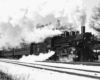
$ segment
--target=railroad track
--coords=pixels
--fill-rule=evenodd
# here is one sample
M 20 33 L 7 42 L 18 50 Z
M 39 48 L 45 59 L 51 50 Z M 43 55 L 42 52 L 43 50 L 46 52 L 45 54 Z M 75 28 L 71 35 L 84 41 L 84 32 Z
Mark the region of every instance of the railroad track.
M 80 69 L 78 66 L 78 69 L 76 65 L 68 64 L 66 64 L 62 63 L 64 64 L 58 63 L 54 63 L 48 62 L 50 63 L 44 62 L 37 62 L 29 63 L 21 62 L 14 60 L 6 60 L 0 59 L 1 62 L 4 62 L 14 64 L 25 66 L 33 68 L 43 69 L 57 72 L 69 74 L 74 75 L 85 77 L 90 78 L 96 79 L 100 79 L 100 69 L 98 70 L 94 69 L 90 70 L 92 69 L 86 69 L 85 67 L 85 69 L 81 67 L 82 65 L 78 65 L 80 66 Z M 89 67 L 88 65 L 87 67 Z
M 94 66 L 100 66 L 100 62 L 66 62 L 54 61 L 41 61 L 44 62 L 50 63 L 54 63 L 67 64 L 71 64 L 80 65 L 81 63 L 81 65 Z M 41 62 L 40 60 L 39 62 Z

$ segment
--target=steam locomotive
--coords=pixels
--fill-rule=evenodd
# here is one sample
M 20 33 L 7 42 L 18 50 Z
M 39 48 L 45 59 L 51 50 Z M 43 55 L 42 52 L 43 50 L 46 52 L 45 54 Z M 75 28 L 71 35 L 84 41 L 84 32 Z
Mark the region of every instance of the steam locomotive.
M 36 44 L 37 43 L 32 43 L 29 45 L 23 45 L 25 46 L 19 49 L 12 49 L 8 51 L 6 50 L 1 50 L 0 53 L 0 57 L 3 58 L 20 58 L 24 55 L 28 56 L 30 53 L 30 55 L 34 54 L 35 55 L 39 55 L 41 53 L 46 53 L 50 50 L 55 51 L 55 54 L 48 59 L 51 60 L 59 60 L 61 58 L 67 58 L 71 55 L 74 56 L 70 58 L 73 58 L 73 61 L 94 61 L 98 59 L 98 55 L 93 51 L 94 47 L 93 46 L 97 44 L 100 44 L 100 41 L 96 40 L 98 39 L 95 39 L 94 35 L 90 34 L 92 33 L 86 32 L 85 31 L 85 26 L 82 26 L 81 29 L 81 34 L 77 31 L 72 31 L 70 32 L 66 31 L 62 31 L 64 32 L 60 35 L 55 36 L 51 38 L 48 38 L 43 42 Z

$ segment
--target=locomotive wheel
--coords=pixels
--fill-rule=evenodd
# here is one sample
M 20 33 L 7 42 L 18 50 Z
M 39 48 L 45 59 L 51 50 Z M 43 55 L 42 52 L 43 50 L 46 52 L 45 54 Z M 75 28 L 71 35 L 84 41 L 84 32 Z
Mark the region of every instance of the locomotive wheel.
M 59 56 L 59 60 L 63 62 L 73 62 L 75 57 L 75 53 L 74 55 L 75 48 L 73 47 L 63 47 L 60 52 L 61 52 Z
M 87 61 L 91 61 L 91 63 L 94 59 L 92 58 L 94 58 L 93 51 L 87 47 L 83 48 L 77 48 L 77 54 L 78 56 L 77 61 L 81 61 L 82 62 Z
M 83 58 L 84 60 L 83 56 L 82 49 L 78 48 L 76 48 L 75 53 L 74 53 L 76 57 L 75 56 L 74 61 L 84 61 Z

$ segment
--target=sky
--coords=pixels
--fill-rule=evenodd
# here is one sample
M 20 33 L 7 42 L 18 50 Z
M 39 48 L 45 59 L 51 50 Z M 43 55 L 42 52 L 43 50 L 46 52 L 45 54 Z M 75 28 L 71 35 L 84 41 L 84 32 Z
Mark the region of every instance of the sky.
M 86 31 L 90 31 L 88 24 L 89 18 L 92 13 L 92 9 L 100 2 L 99 0 L 83 0 L 85 7 L 86 5 L 87 21 L 86 21 L 86 17 L 83 4 L 81 0 L 8 0 L 0 0 L 0 31 L 1 37 L 0 42 L 3 44 L 0 44 L 0 47 L 4 46 L 5 47 L 9 47 L 7 46 L 13 47 L 20 46 L 20 42 L 21 44 L 23 41 L 23 40 L 27 43 L 35 42 L 37 43 L 42 41 L 49 36 L 53 35 L 55 34 L 51 34 L 57 32 L 49 28 L 53 27 L 51 28 L 55 27 L 56 23 L 57 23 L 57 19 L 60 19 L 61 21 L 61 26 L 66 25 L 66 27 L 72 27 L 72 28 L 80 31 L 81 30 L 80 26 L 85 24 L 83 24 L 83 23 L 87 22 L 86 27 Z M 46 25 L 44 29 L 43 27 L 43 30 L 37 28 L 37 25 L 40 24 Z M 50 32 L 50 30 L 52 31 L 54 32 Z M 49 25 L 49 26 L 47 25 L 48 23 Z M 46 30 L 47 32 L 45 32 Z M 51 23 L 53 24 L 50 24 Z M 48 33 L 48 36 L 47 34 Z
M 84 4 L 85 4 L 87 16 L 87 20 L 89 21 L 91 14 L 92 16 L 92 11 L 95 6 L 99 6 L 98 5 L 100 2 L 100 0 L 83 0 Z M 88 26 L 87 24 L 86 26 Z
M 93 7 L 97 6 L 100 2 L 100 0 L 83 0 L 84 3 L 86 7 L 88 15 L 89 14 L 91 14 Z

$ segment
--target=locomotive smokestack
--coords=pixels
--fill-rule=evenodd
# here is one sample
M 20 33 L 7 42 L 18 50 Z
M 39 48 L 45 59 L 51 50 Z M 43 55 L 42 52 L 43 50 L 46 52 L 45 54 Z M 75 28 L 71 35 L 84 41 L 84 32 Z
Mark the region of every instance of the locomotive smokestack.
M 84 34 L 85 32 L 85 26 L 81 26 L 81 34 Z

